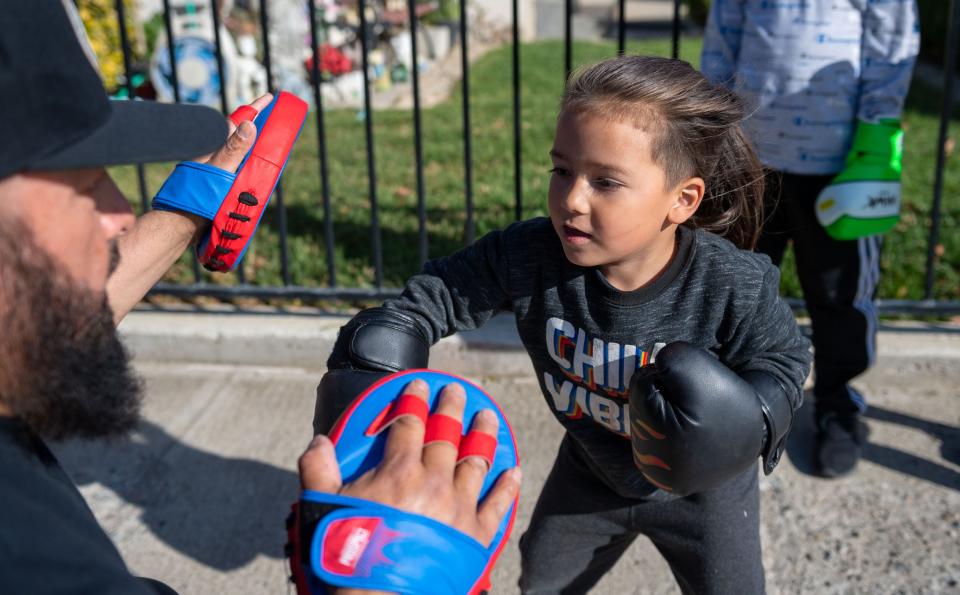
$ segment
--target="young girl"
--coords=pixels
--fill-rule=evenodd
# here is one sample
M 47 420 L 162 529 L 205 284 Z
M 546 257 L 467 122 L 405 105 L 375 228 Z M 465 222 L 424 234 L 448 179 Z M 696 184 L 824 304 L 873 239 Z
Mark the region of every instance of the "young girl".
M 342 329 L 318 391 L 315 431 L 325 433 L 357 391 L 388 371 L 426 366 L 429 345 L 456 331 L 478 328 L 499 311 L 511 310 L 537 374 L 546 403 L 567 432 L 521 544 L 522 563 L 521 590 L 528 593 L 585 592 L 595 584 L 639 534 L 647 535 L 667 560 L 684 593 L 761 593 L 765 589 L 759 538 L 757 456 L 763 455 L 767 472 L 775 465 L 793 414 L 800 404 L 811 355 L 789 308 L 778 296 L 778 271 L 765 256 L 750 253 L 761 226 L 762 171 L 739 126 L 744 110 L 735 94 L 710 84 L 686 62 L 654 57 L 622 56 L 583 70 L 568 83 L 557 122 L 549 194 L 549 216 L 516 223 L 448 257 L 432 261 L 408 282 L 401 297 L 359 314 Z M 750 394 L 733 402 L 731 409 L 751 408 L 756 424 L 737 422 L 737 416 L 690 410 L 694 422 L 664 431 L 630 418 L 629 391 L 664 346 L 680 341 L 716 356 L 688 369 L 675 365 L 708 405 L 718 389 L 697 376 L 709 367 L 749 379 Z M 677 439 L 686 430 L 748 437 L 747 466 L 727 464 L 727 443 L 713 438 Z M 670 478 L 701 467 L 711 469 L 712 485 L 673 491 Z M 671 459 L 631 453 L 631 433 L 636 444 L 675 444 Z M 667 401 L 678 396 L 659 384 Z

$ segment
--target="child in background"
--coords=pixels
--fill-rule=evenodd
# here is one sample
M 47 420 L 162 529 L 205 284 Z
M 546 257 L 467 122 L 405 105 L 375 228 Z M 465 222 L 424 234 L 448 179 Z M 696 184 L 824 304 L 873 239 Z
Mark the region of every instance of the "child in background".
M 315 431 L 324 433 L 359 390 L 392 371 L 426 366 L 429 346 L 453 332 L 478 328 L 499 311 L 512 311 L 547 404 L 567 432 L 521 544 L 521 590 L 526 593 L 587 592 L 640 534 L 645 534 L 665 557 L 684 593 L 763 593 L 764 579 L 759 540 L 757 457 L 762 457 L 767 473 L 775 466 L 795 411 L 799 408 L 811 356 L 790 309 L 778 296 L 779 273 L 766 256 L 751 253 L 762 221 L 763 172 L 740 128 L 744 108 L 735 94 L 708 82 L 686 62 L 654 57 L 620 56 L 581 71 L 568 84 L 561 103 L 553 148 L 548 217 L 518 222 L 450 256 L 431 261 L 407 283 L 402 296 L 358 314 L 342 328 L 318 391 Z
M 899 124 L 920 45 L 917 1 L 812 0 L 804 2 L 771 2 L 764 0 L 713 0 L 704 36 L 701 66 L 707 79 L 739 93 L 752 113 L 744 127 L 767 171 L 766 198 L 767 211 L 757 248 L 779 266 L 788 247 L 793 251 L 798 279 L 811 323 L 815 373 L 812 395 L 816 436 L 816 461 L 823 476 L 838 477 L 854 472 L 866 439 L 866 428 L 861 419 L 868 401 L 850 382 L 875 364 L 878 315 L 875 300 L 881 273 L 882 232 L 896 221 L 900 208 L 900 180 L 903 134 Z

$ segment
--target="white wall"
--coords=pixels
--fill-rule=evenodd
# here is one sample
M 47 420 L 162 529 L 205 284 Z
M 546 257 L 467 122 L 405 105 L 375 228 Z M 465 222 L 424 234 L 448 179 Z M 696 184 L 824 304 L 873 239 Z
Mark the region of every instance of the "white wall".
M 509 30 L 512 26 L 512 0 L 469 0 L 469 5 L 481 12 L 486 22 Z M 519 0 L 519 24 L 521 39 L 526 40 L 531 40 L 535 38 L 536 28 L 535 0 Z

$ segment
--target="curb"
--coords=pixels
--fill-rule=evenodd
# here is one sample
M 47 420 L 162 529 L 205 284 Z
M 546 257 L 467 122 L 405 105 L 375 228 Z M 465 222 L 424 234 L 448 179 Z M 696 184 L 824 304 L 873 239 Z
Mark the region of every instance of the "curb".
M 135 358 L 141 361 L 172 363 L 176 362 L 269 367 L 293 367 L 321 371 L 332 348 L 339 328 L 349 320 L 350 315 L 332 315 L 313 310 L 279 312 L 275 310 L 255 311 L 137 310 L 128 315 L 119 328 L 119 333 Z M 461 333 L 445 338 L 431 348 L 430 367 L 476 377 L 530 375 L 532 367 L 521 343 L 511 314 L 500 314 L 480 329 Z M 910 322 L 882 323 L 878 338 L 877 354 L 879 358 L 908 359 L 960 359 L 960 325 Z
M 350 319 L 350 315 L 331 315 L 309 310 L 279 313 L 273 311 L 255 312 L 172 310 L 157 311 L 137 310 L 128 314 L 119 327 L 119 334 L 136 360 L 167 363 L 195 363 L 242 366 L 291 367 L 322 371 L 340 328 Z M 430 349 L 430 366 L 453 373 L 478 377 L 530 375 L 532 368 L 515 329 L 513 316 L 498 315 L 482 328 L 444 338 Z

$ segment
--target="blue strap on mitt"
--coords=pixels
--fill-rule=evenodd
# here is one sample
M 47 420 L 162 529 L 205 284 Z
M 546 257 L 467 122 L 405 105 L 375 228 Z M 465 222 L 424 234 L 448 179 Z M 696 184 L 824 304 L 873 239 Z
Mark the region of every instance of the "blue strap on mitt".
M 307 115 L 307 104 L 290 93 L 282 92 L 257 115 L 251 106 L 242 106 L 229 117 L 237 124 L 256 115 L 257 138 L 234 174 L 210 165 L 193 162 L 181 162 L 153 198 L 152 207 L 158 210 L 174 210 L 192 213 L 211 221 L 211 225 L 197 245 L 197 256 L 203 266 L 212 271 L 230 271 L 241 261 L 253 238 Z

